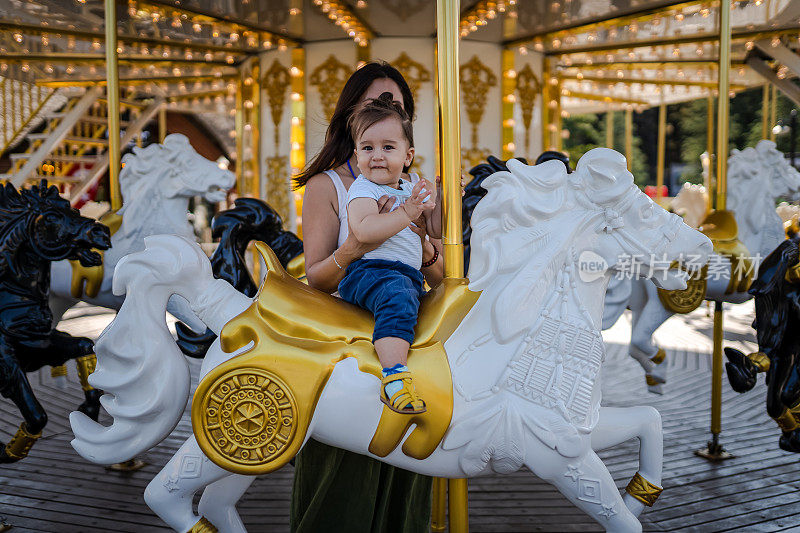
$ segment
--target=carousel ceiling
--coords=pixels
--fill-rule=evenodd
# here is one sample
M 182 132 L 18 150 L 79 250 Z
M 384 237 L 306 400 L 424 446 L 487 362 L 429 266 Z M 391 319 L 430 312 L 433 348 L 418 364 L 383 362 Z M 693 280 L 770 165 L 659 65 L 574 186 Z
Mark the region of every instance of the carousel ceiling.
M 497 43 L 525 53 L 543 53 L 561 90 L 563 108 L 575 111 L 595 109 L 599 106 L 646 106 L 701 97 L 715 92 L 718 38 L 716 1 L 614 0 L 461 0 L 461 39 Z M 433 37 L 435 33 L 435 0 L 124 0 L 117 3 L 121 85 L 131 95 L 161 94 L 177 103 L 198 97 L 212 108 L 231 98 L 236 66 L 260 52 L 331 40 L 352 39 L 356 45 L 367 48 L 372 40 L 387 37 Z M 102 0 L 0 0 L 0 75 L 25 78 L 48 88 L 104 83 L 104 4 Z M 758 40 L 797 48 L 799 27 L 796 0 L 740 0 L 732 3 L 732 91 L 764 83 L 743 63 Z M 776 66 L 778 77 L 790 75 Z

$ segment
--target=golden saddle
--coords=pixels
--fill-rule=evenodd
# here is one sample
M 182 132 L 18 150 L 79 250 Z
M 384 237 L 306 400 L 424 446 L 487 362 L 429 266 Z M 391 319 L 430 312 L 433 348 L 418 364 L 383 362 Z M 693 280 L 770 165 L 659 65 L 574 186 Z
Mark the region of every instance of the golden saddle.
M 732 211 L 722 210 L 716 210 L 709 213 L 703 221 L 698 229 L 712 241 L 714 253 L 728 257 L 731 263 L 731 277 L 725 294 L 731 294 L 737 292 L 746 292 L 752 283 L 753 267 L 750 252 L 738 238 L 738 227 Z
M 225 325 L 220 337 L 223 350 L 230 353 L 253 342 L 251 349 L 213 369 L 198 385 L 192 407 L 192 423 L 198 443 L 208 457 L 221 467 L 236 473 L 255 475 L 271 472 L 283 466 L 298 452 L 304 440 L 319 397 L 336 363 L 347 357 L 356 357 L 360 370 L 381 377 L 381 367 L 371 341 L 375 321 L 370 313 L 332 296 L 311 288 L 287 274 L 270 248 L 261 242 L 256 247 L 264 259 L 268 272 L 257 297 L 248 309 Z M 466 279 L 446 279 L 422 299 L 415 340 L 409 353 L 408 366 L 414 375 L 415 386 L 428 405 L 427 412 L 415 415 L 399 414 L 384 406 L 378 427 L 369 446 L 370 453 L 385 457 L 397 447 L 411 425 L 416 426 L 401 449 L 408 456 L 423 460 L 433 452 L 447 431 L 452 415 L 452 378 L 443 345 L 477 300 L 479 293 L 468 291 Z

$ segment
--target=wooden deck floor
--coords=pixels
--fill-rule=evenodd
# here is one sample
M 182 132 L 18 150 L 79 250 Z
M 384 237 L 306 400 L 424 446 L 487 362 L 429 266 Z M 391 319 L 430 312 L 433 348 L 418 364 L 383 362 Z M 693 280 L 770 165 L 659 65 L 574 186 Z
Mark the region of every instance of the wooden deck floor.
M 659 343 L 668 348 L 670 380 L 663 397 L 646 392 L 642 370 L 625 356 L 626 319 L 605 335 L 608 353 L 604 373 L 604 404 L 612 406 L 652 405 L 662 413 L 664 428 L 664 494 L 654 507 L 641 516 L 645 531 L 759 531 L 800 530 L 800 457 L 777 449 L 778 430 L 765 413 L 763 383 L 748 394 L 737 395 L 724 386 L 722 443 L 737 457 L 715 465 L 693 455 L 708 439 L 710 320 L 701 309 L 690 316 L 675 318 L 658 332 Z M 82 460 L 68 445 L 72 437 L 66 417 L 83 399 L 71 366 L 71 383 L 66 391 L 55 387 L 47 371 L 30 375 L 41 402 L 45 405 L 51 422 L 27 459 L 17 464 L 0 466 L 0 515 L 18 531 L 82 532 L 87 531 L 159 531 L 167 528 L 145 505 L 141 494 L 147 484 L 191 430 L 186 418 L 168 439 L 142 457 L 150 464 L 132 475 L 115 473 Z M 472 532 L 599 531 L 598 525 L 579 512 L 556 491 L 524 470 L 511 475 L 482 478 L 469 482 L 470 527 Z M 256 481 L 238 506 L 250 532 L 287 532 L 292 469 L 288 467 Z M 621 489 L 636 471 L 637 441 L 632 441 L 600 454 Z M 61 327 L 75 334 L 96 336 L 111 316 L 88 307 L 71 311 Z M 746 304 L 726 315 L 726 344 L 752 348 L 754 339 L 749 329 L 750 315 Z M 9 402 L 0 400 L 0 439 L 6 441 L 19 424 L 19 415 Z

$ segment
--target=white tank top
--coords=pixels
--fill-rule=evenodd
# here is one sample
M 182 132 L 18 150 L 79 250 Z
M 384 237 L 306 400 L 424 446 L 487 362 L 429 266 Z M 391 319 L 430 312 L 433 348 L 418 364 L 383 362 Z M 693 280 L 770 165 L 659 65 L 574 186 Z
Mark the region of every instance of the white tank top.
M 339 231 L 338 236 L 337 248 L 343 244 L 349 235 L 349 227 L 347 221 L 347 204 L 348 192 L 336 170 L 326 170 L 325 172 L 331 179 L 336 190 L 338 202 Z M 409 175 L 411 183 L 416 183 L 419 178 L 415 172 Z
M 347 221 L 347 209 L 346 211 L 348 193 L 338 173 L 334 170 L 326 170 L 325 172 L 331 179 L 336 190 L 338 202 L 339 231 L 338 236 L 337 248 L 343 244 L 349 233 L 349 229 Z

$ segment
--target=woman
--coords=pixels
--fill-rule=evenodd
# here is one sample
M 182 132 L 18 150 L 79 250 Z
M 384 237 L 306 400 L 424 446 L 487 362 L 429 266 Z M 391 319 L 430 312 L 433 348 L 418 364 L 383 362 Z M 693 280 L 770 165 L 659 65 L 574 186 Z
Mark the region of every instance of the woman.
M 297 458 L 292 501 L 291 530 L 299 533 L 332 531 L 353 532 L 428 532 L 431 507 L 431 478 L 398 469 L 367 457 L 309 440 Z M 348 232 L 345 205 L 347 191 L 359 173 L 354 154 L 354 146 L 346 122 L 357 102 L 389 92 L 401 103 L 410 117 L 414 117 L 413 95 L 401 74 L 385 62 L 372 62 L 357 70 L 345 84 L 330 122 L 323 147 L 304 172 L 295 178 L 296 187 L 305 186 L 303 209 L 303 230 L 306 274 L 310 286 L 331 293 L 335 291 L 348 265 L 378 245 L 361 243 Z M 414 229 L 421 237 L 423 244 L 423 263 L 433 263 L 421 270 L 429 285 L 436 286 L 442 280 L 443 266 L 439 243 L 425 240 L 424 218 Z M 388 210 L 387 200 L 378 203 L 383 210 Z

